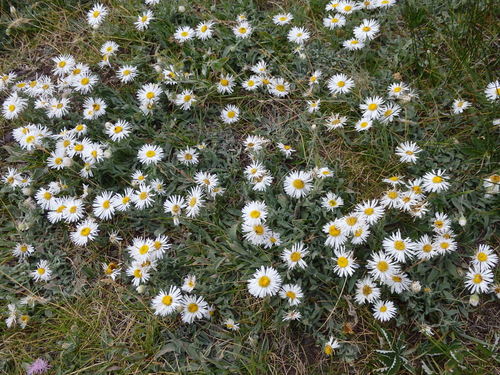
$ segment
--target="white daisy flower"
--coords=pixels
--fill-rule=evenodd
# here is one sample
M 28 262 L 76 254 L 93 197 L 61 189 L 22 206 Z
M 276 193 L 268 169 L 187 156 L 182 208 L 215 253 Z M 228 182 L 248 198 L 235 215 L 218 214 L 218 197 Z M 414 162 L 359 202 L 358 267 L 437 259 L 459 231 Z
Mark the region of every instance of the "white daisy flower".
M 300 286 L 295 284 L 284 284 L 279 291 L 279 296 L 284 299 L 287 299 L 290 305 L 291 306 L 295 306 L 301 303 L 301 299 L 304 295 Z
M 85 246 L 96 238 L 99 232 L 98 225 L 93 219 L 89 218 L 77 225 L 75 232 L 71 232 L 70 236 L 72 241 L 76 244 L 80 246 Z
M 282 278 L 274 268 L 261 266 L 261 268 L 256 270 L 256 271 L 253 275 L 252 279 L 248 280 L 248 290 L 250 294 L 256 297 L 263 298 L 267 296 L 272 296 L 278 293 L 282 283 Z
M 137 30 L 142 31 L 146 30 L 148 28 L 150 21 L 154 19 L 154 15 L 152 11 L 148 9 L 148 10 L 142 13 L 142 15 L 138 15 L 137 20 L 134 24 Z
M 183 308 L 181 313 L 182 321 L 186 323 L 192 323 L 196 320 L 201 319 L 208 313 L 208 305 L 206 301 L 201 297 L 194 296 L 184 296 L 181 301 L 181 304 Z
M 137 156 L 140 162 L 147 165 L 152 164 L 150 163 L 156 164 L 163 158 L 164 152 L 162 148 L 158 146 L 154 145 L 146 144 L 141 147 L 138 151 L 138 155 Z
M 335 250 L 336 257 L 331 258 L 335 262 L 334 271 L 339 277 L 347 277 L 352 275 L 359 266 L 356 262 L 352 251 L 347 251 L 342 247 Z
M 381 294 L 380 289 L 375 283 L 372 278 L 368 276 L 358 281 L 357 281 L 355 289 L 356 289 L 355 301 L 359 304 L 369 303 L 373 303 L 379 299 Z
M 179 288 L 175 286 L 170 286 L 168 292 L 161 290 L 159 294 L 152 299 L 151 306 L 155 311 L 154 314 L 164 317 L 175 313 L 181 305 L 182 296 L 181 292 Z
M 229 104 L 222 110 L 221 114 L 221 118 L 224 123 L 229 124 L 237 122 L 239 118 L 239 112 L 240 114 L 239 108 L 233 105 Z
M 310 33 L 303 27 L 292 27 L 292 28 L 288 33 L 288 40 L 291 42 L 301 45 L 305 42 L 310 38 Z
M 469 289 L 471 293 L 488 293 L 490 289 L 490 285 L 493 281 L 494 277 L 493 273 L 491 269 L 483 269 L 478 265 L 474 265 L 473 268 L 469 268 L 466 274 L 465 279 L 465 286 Z
M 285 248 L 280 258 L 288 265 L 288 269 L 293 269 L 297 266 L 303 269 L 307 268 L 307 265 L 303 258 L 309 253 L 306 248 L 302 242 L 297 242 L 292 245 L 291 249 L 287 249 Z
M 245 39 L 249 37 L 251 34 L 253 29 L 251 25 L 247 22 L 245 21 L 241 21 L 243 22 L 238 23 L 232 30 L 234 34 L 237 38 Z
M 383 322 L 388 321 L 393 318 L 396 314 L 397 313 L 397 309 L 392 301 L 384 301 L 380 300 L 374 304 L 373 309 L 374 318 Z
M 346 22 L 346 18 L 342 14 L 336 13 L 337 14 L 326 16 L 328 17 L 323 18 L 323 25 L 327 28 L 332 30 L 336 28 L 340 28 L 344 26 Z
M 273 23 L 280 26 L 285 25 L 289 23 L 293 20 L 293 15 L 290 13 L 282 13 L 274 16 L 273 17 Z
M 286 193 L 290 196 L 294 198 L 300 198 L 307 195 L 311 188 L 312 177 L 311 177 L 310 173 L 302 171 L 293 171 L 285 178 L 284 183 L 284 189 Z
M 52 277 L 52 272 L 46 260 L 40 260 L 37 265 L 37 269 L 31 272 L 31 275 L 35 282 L 44 281 L 49 281 Z
M 332 76 L 328 81 L 327 85 L 329 90 L 332 94 L 332 95 L 348 93 L 354 85 L 354 80 L 346 75 L 341 73 Z

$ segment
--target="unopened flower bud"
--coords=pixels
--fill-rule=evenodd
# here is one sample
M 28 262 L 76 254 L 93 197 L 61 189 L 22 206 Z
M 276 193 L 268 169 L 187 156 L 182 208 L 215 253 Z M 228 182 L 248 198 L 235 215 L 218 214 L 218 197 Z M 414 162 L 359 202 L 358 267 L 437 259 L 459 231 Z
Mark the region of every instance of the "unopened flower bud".
M 185 7 L 181 5 L 181 6 L 178 7 L 178 11 L 181 13 L 183 13 L 187 10 L 186 9 Z
M 314 130 L 318 127 L 314 124 L 311 126 L 312 130 Z
M 154 68 L 156 72 L 160 73 L 162 70 L 162 69 L 160 65 L 156 64 L 155 66 L 154 64 Z
M 478 294 L 473 294 L 475 295 L 471 295 L 469 300 L 469 304 L 473 306 L 477 306 L 479 303 L 480 299 Z
M 143 294 L 146 290 L 146 286 L 144 285 L 139 285 L 138 287 L 137 285 L 136 291 L 141 294 Z
M 464 227 L 467 223 L 467 219 L 462 215 L 459 219 L 459 221 L 458 221 L 460 226 Z
M 420 292 L 421 288 L 421 283 L 420 285 L 419 281 L 413 281 L 410 286 L 411 291 L 415 292 L 416 293 Z
M 106 149 L 105 151 L 104 149 L 103 156 L 106 160 L 107 159 L 111 158 L 112 154 L 112 152 L 108 149 Z

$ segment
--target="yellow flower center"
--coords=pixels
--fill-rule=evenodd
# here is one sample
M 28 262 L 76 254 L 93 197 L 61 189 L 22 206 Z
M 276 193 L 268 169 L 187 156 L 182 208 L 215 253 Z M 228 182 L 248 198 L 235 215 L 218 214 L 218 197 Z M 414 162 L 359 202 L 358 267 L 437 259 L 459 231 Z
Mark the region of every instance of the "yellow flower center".
M 276 86 L 276 90 L 281 91 L 279 92 L 284 92 L 286 89 L 284 85 L 280 84 L 279 84 L 277 85 Z
M 200 30 L 202 33 L 206 32 L 208 29 L 209 28 L 205 25 L 203 25 Z
M 305 186 L 305 182 L 303 180 L 299 179 L 295 179 L 292 184 L 295 189 L 299 189 L 299 190 L 304 188 Z
M 190 303 L 187 308 L 189 312 L 194 314 L 195 313 L 197 312 L 199 308 L 197 304 L 195 303 Z
M 189 102 L 191 100 L 192 96 L 190 95 L 185 95 L 184 98 L 184 102 Z
M 355 217 L 348 217 L 346 220 L 346 224 L 350 226 L 354 226 L 357 222 L 357 218 Z
M 439 176 L 435 176 L 434 178 L 433 176 L 432 182 L 436 184 L 438 184 L 442 182 L 444 180 Z
M 111 201 L 107 200 L 103 202 L 102 205 L 103 208 L 108 209 L 110 208 L 110 202 Z
M 344 87 L 345 86 L 345 82 L 343 81 L 339 81 L 337 84 L 338 87 Z
M 283 16 L 278 19 L 283 22 L 287 20 L 287 18 Z
M 222 79 L 220 82 L 222 86 L 227 86 L 229 85 L 229 81 L 226 79 Z
M 175 214 L 179 213 L 180 209 L 180 206 L 178 205 L 174 205 L 172 208 L 172 212 L 177 213 Z
M 293 252 L 290 256 L 290 260 L 293 262 L 297 262 L 301 259 L 301 255 L 300 252 Z
M 348 5 L 344 7 L 344 9 L 347 13 L 348 12 L 352 9 L 352 6 Z
M 187 153 L 184 158 L 186 159 L 184 160 L 192 160 L 193 156 L 191 154 Z
M 238 30 L 241 34 L 245 34 L 247 31 L 248 30 L 244 27 L 240 27 Z
M 152 92 L 148 92 L 146 95 L 147 99 L 151 99 L 156 95 Z
M 367 26 L 363 27 L 362 31 L 365 32 L 367 32 L 371 30 L 371 28 Z
M 265 85 L 267 85 L 271 82 L 267 79 L 265 77 L 262 81 L 262 83 Z M 276 89 L 278 89 L 280 91 L 285 91 L 285 87 L 282 85 L 277 85 L 281 87 L 280 88 L 276 87 Z M 282 88 L 282 90 L 279 89 Z
M 89 78 L 86 77 L 82 79 L 81 82 L 82 85 L 87 85 L 89 82 L 90 81 Z
M 342 268 L 344 268 L 348 266 L 349 262 L 347 258 L 345 257 L 339 257 L 337 261 L 338 266 Z
M 129 201 L 130 199 L 131 198 L 127 196 L 122 199 L 122 204 L 127 204 Z
M 152 150 L 150 150 L 146 152 L 146 156 L 149 158 L 151 158 L 155 156 L 156 155 L 154 151 Z
M 251 210 L 250 217 L 253 218 L 259 218 L 261 214 L 258 210 L 253 210 L 252 212 Z
M 371 111 L 375 111 L 378 107 L 379 106 L 375 103 L 371 103 L 370 105 L 369 103 L 368 109 Z
M 394 191 L 389 191 L 388 193 L 388 197 L 391 199 L 396 199 L 398 197 L 398 193 Z
M 341 230 L 339 229 L 334 225 L 331 225 L 329 229 L 329 235 L 335 237 L 339 236 L 341 234 Z
M 359 43 L 357 40 L 352 40 L 350 43 L 353 45 L 355 45 Z
M 190 200 L 189 206 L 192 207 L 194 207 L 196 205 L 197 199 L 196 197 L 192 197 Z
M 254 226 L 254 232 L 258 235 L 263 235 L 264 231 L 264 227 L 260 225 L 258 225 Z
M 138 278 L 142 278 L 143 276 L 143 275 L 140 269 L 136 269 L 133 274 L 134 276 L 134 277 Z
M 428 253 L 432 251 L 432 246 L 429 244 L 425 244 L 422 249 L 424 251 L 422 252 Z
M 333 199 L 330 199 L 328 203 L 330 207 L 334 207 L 337 206 L 337 202 Z
M 141 200 L 145 200 L 148 196 L 147 192 L 141 192 L 139 196 L 139 197 Z
M 337 18 L 332 18 L 331 23 L 338 23 L 339 21 L 339 19 Z
M 379 261 L 377 265 L 377 269 L 382 272 L 386 272 L 389 268 L 389 264 L 387 262 L 383 261 Z
M 491 182 L 496 183 L 500 183 L 500 175 L 492 175 L 490 178 Z
M 391 115 L 393 111 L 390 109 L 388 109 L 388 110 L 384 112 L 384 115 L 385 117 L 389 117 Z
M 402 281 L 402 278 L 399 276 L 393 276 L 392 278 L 394 282 L 399 283 L 403 282 Z
M 81 152 L 83 150 L 84 146 L 81 144 L 77 144 L 76 146 L 75 144 L 74 151 Z
M 96 150 L 93 150 L 91 153 L 91 155 L 95 158 L 97 158 L 98 154 Z
M 49 192 L 45 192 L 43 197 L 44 197 L 45 200 L 50 200 L 52 198 L 52 194 Z
M 77 207 L 76 206 L 72 206 L 69 210 L 71 214 L 73 214 L 77 211 Z
M 13 112 L 16 108 L 16 106 L 12 104 L 8 106 L 8 108 L 10 112 Z
M 42 275 L 47 271 L 43 268 L 38 268 L 37 270 L 38 274 Z
M 330 345 L 326 345 L 325 350 L 325 354 L 327 355 L 331 355 L 333 351 L 333 349 Z
M 96 11 L 93 12 L 93 17 L 96 18 L 100 15 L 100 12 L 96 10 Z
M 368 296 L 368 295 L 372 294 L 372 288 L 370 286 L 366 285 L 364 286 L 363 287 L 362 292 L 364 296 Z
M 398 241 L 400 240 L 396 241 L 395 240 L 394 247 L 395 249 L 401 251 L 405 250 L 406 247 L 403 241 Z
M 387 307 L 385 305 L 380 308 L 380 312 L 386 312 L 387 311 Z
M 228 118 L 234 118 L 236 114 L 235 112 L 231 110 L 231 112 L 230 110 L 227 114 Z
M 446 242 L 442 242 L 440 245 L 440 247 L 444 250 L 446 250 L 450 245 L 450 244 Z
M 358 229 L 354 232 L 354 236 L 356 237 L 360 237 L 362 235 L 363 231 L 360 227 L 359 229 Z
M 140 254 L 142 255 L 146 254 L 149 250 L 149 246 L 145 244 L 141 246 L 139 250 Z
M 269 286 L 271 282 L 270 278 L 267 276 L 263 276 L 259 278 L 258 283 L 260 287 L 265 288 Z
M 80 233 L 83 236 L 87 236 L 89 235 L 91 231 L 89 227 L 86 227 L 82 229 Z
M 21 252 L 23 252 L 23 253 L 27 251 L 28 249 L 29 248 L 25 245 L 22 245 L 20 248 Z
M 374 209 L 370 207 L 366 209 L 365 208 L 364 212 L 367 216 L 368 214 L 368 216 L 373 214 L 374 213 Z
M 141 19 L 142 24 L 143 23 L 147 21 L 146 20 L 149 18 L 147 16 L 143 16 Z M 187 33 L 186 31 L 186 35 L 182 35 L 185 36 L 187 35 Z
M 484 252 L 482 252 L 477 255 L 477 259 L 482 262 L 486 261 L 488 257 Z
M 100 105 L 96 103 L 95 102 L 92 106 L 95 111 L 99 111 L 100 109 Z
M 167 295 L 162 298 L 162 303 L 167 306 L 170 306 L 171 305 L 173 300 L 171 296 L 169 295 Z
M 288 291 L 286 294 L 287 297 L 293 300 L 296 298 L 296 294 L 292 291 Z
M 478 284 L 482 282 L 483 280 L 482 275 L 480 274 L 476 274 L 473 279 L 473 282 L 476 284 Z
M 29 136 L 26 138 L 26 142 L 30 144 L 31 143 L 35 141 L 35 137 L 33 136 Z
M 121 126 L 115 126 L 114 131 L 115 134 L 121 133 L 123 129 Z
M 362 128 L 364 128 L 368 126 L 368 122 L 365 121 L 361 123 L 360 126 Z

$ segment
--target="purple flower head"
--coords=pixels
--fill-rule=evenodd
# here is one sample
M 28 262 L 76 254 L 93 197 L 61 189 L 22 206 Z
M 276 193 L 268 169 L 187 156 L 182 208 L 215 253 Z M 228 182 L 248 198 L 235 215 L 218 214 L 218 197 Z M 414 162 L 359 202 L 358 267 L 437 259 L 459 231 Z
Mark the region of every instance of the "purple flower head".
M 30 365 L 27 370 L 27 375 L 40 374 L 42 374 L 52 367 L 47 361 L 42 358 L 38 358 L 31 364 Z

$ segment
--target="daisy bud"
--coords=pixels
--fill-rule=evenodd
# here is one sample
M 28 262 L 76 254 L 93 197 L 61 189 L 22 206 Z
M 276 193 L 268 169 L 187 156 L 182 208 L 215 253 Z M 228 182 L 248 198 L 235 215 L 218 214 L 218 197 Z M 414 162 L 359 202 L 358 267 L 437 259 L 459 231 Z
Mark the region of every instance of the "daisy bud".
M 144 285 L 139 285 L 136 289 L 136 290 L 139 294 L 143 294 L 146 290 L 146 286 Z
M 475 307 L 476 306 L 479 304 L 480 299 L 478 294 L 474 294 L 470 296 L 469 300 L 469 304 Z
M 27 196 L 31 196 L 33 193 L 34 192 L 32 188 L 28 187 L 22 189 L 22 193 Z
M 236 49 L 235 45 L 234 47 L 233 45 L 230 49 L 231 52 L 234 52 Z
M 300 52 L 299 57 L 300 59 L 305 60 L 307 56 L 305 55 L 307 54 L 301 53 Z
M 15 7 L 14 6 L 10 6 L 10 13 L 15 16 L 16 16 L 16 14 L 17 12 Z
M 178 8 L 178 12 L 183 13 L 187 10 L 186 9 L 184 6 L 179 6 Z
M 311 126 L 312 130 L 316 130 L 317 126 L 314 124 Z
M 111 129 L 109 128 L 113 127 L 113 124 L 110 122 L 106 122 L 105 124 L 105 128 L 107 129 Z
M 457 266 L 456 272 L 457 270 L 457 275 L 460 277 L 464 275 L 464 270 L 462 268 L 458 267 Z
M 95 24 L 92 26 L 94 30 L 97 30 L 99 28 L 99 24 Z
M 459 219 L 459 221 L 458 221 L 460 226 L 464 227 L 467 223 L 467 219 L 462 215 Z
M 410 286 L 411 291 L 416 292 L 414 293 L 418 293 L 421 289 L 421 284 L 417 281 L 413 281 Z
M 36 207 L 36 205 L 32 198 L 28 198 L 23 202 L 23 206 L 29 209 L 35 209 Z
M 108 149 L 106 149 L 105 151 L 104 149 L 103 156 L 106 160 L 107 159 L 111 158 L 112 154 L 112 152 Z
M 158 65 L 154 65 L 154 67 L 155 71 L 159 73 L 163 71 L 162 70 L 161 66 L 157 64 Z

